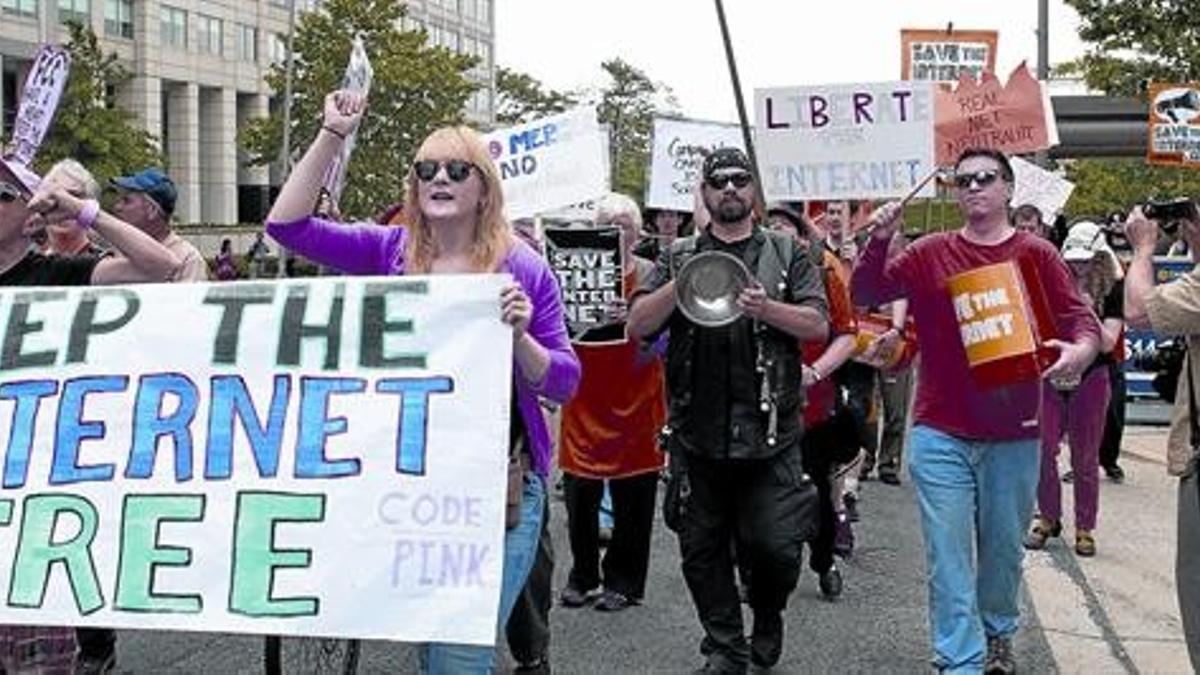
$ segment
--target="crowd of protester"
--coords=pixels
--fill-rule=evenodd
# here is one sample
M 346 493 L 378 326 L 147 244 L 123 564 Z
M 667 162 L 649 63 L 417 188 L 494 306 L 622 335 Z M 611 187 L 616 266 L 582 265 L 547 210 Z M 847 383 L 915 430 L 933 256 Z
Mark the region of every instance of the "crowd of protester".
M 560 474 L 571 570 L 556 600 L 564 608 L 619 612 L 656 601 L 646 583 L 658 494 L 665 491 L 664 521 L 679 537 L 682 570 L 703 628 L 704 673 L 774 666 L 783 648 L 783 610 L 801 572 L 804 548 L 823 597 L 833 602 L 850 592 L 836 561 L 855 555 L 854 522 L 868 516 L 859 483 L 914 484 L 925 543 L 934 665 L 948 671 L 1015 672 L 1011 641 L 1019 623 L 1017 593 L 1023 549 L 1042 549 L 1063 532 L 1062 483 L 1074 490 L 1074 551 L 1083 558 L 1101 551 L 1100 473 L 1119 483 L 1124 400 L 1125 316 L 1168 332 L 1195 334 L 1199 313 L 1194 272 L 1172 290 L 1153 289 L 1144 282 L 1147 255 L 1191 251 L 1200 219 L 1191 220 L 1165 249 L 1136 208 L 1130 215 L 1132 251 L 1115 249 L 1111 216 L 1064 222 L 1031 205 L 1011 205 L 1013 170 L 1002 153 L 969 149 L 957 160 L 954 186 L 966 223 L 961 231 L 905 236 L 902 205 L 849 202 L 757 204 L 753 170 L 743 152 L 723 148 L 706 159 L 693 213 L 641 208 L 628 194 L 600 198 L 594 224 L 619 227 L 625 296 L 608 308 L 608 322 L 626 323 L 629 339 L 613 345 L 570 344 L 554 275 L 539 253 L 536 227 L 506 221 L 500 178 L 478 133 L 460 126 L 436 131 L 421 144 L 405 183 L 404 201 L 377 222 L 344 223 L 321 185 L 327 169 L 364 113 L 362 96 L 339 91 L 326 98 L 322 130 L 283 186 L 265 225 L 276 245 L 341 274 L 455 274 L 504 271 L 515 279 L 496 300 L 514 337 L 510 471 L 518 490 L 504 542 L 504 573 L 496 631 L 505 630 L 518 672 L 549 672 L 549 612 L 554 599 L 548 499 Z M 230 281 L 263 276 L 271 248 L 261 232 L 240 260 L 228 238 L 210 263 L 171 227 L 177 192 L 170 178 L 154 167 L 112 181 L 112 210 L 100 209 L 101 187 L 80 163 L 64 159 L 41 178 L 9 161 L 0 166 L 0 286 Z M 974 384 L 960 351 L 945 346 L 958 329 L 943 288 L 946 279 L 971 268 L 1023 258 L 1033 261 L 1057 324 L 1054 357 L 1041 381 L 1015 383 L 1002 396 Z M 103 629 L 5 627 L 0 634 L 4 670 L 20 669 L 13 654 L 24 653 L 45 672 L 109 672 L 115 667 L 114 632 Z M 699 327 L 678 311 L 675 284 L 681 261 L 710 251 L 738 257 L 756 279 L 736 297 L 741 317 L 720 329 Z M 1179 585 L 1194 660 L 1197 616 L 1196 546 L 1194 474 L 1181 483 Z M 496 656 L 494 647 L 431 643 L 420 648 L 426 672 L 486 673 Z M 1065 439 L 1071 470 L 1059 474 L 1059 453 Z M 748 635 L 742 624 L 743 602 L 754 620 Z M 1188 475 L 1185 458 L 1173 460 L 1172 472 Z M 1177 431 L 1172 448 L 1195 447 Z

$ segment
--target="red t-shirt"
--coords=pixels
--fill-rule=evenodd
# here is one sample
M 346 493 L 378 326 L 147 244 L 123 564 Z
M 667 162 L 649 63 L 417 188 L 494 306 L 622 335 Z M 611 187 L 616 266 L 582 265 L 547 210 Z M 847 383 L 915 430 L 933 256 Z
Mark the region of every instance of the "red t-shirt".
M 989 441 L 1037 438 L 1040 382 L 1030 381 L 987 390 L 976 383 L 970 371 L 953 302 L 947 287 L 948 278 L 983 266 L 1026 258 L 1034 263 L 1055 323 L 1055 331 L 1065 340 L 1075 341 L 1089 336 L 1099 344 L 1099 324 L 1091 308 L 1084 303 L 1066 266 L 1053 245 L 1031 234 L 1020 231 L 997 245 L 979 245 L 969 241 L 959 232 L 928 235 L 911 244 L 891 260 L 887 260 L 888 244 L 872 238 L 852 276 L 852 291 L 856 303 L 874 305 L 907 296 L 914 319 L 921 353 L 913 421 L 961 438 Z

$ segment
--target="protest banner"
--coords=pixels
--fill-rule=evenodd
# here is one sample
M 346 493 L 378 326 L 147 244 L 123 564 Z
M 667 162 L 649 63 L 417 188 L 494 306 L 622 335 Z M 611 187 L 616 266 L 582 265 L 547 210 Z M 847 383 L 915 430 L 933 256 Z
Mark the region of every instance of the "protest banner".
M 609 315 L 614 304 L 624 301 L 624 277 L 621 256 L 621 229 L 614 227 L 546 227 L 543 231 L 547 261 L 559 280 L 567 328 L 573 342 L 595 344 L 622 342 L 626 339 L 624 322 L 610 322 Z
M 499 170 L 504 190 L 507 216 L 511 219 L 531 216 L 593 199 L 608 191 L 609 179 L 606 146 L 594 107 L 582 107 L 577 109 L 510 128 L 496 131 L 485 136 L 490 155 Z
M 992 73 L 985 73 L 981 82 L 964 76 L 954 91 L 938 91 L 936 95 L 936 141 L 938 166 L 951 165 L 965 148 L 990 148 L 1009 154 L 1028 153 L 1046 149 L 1057 143 L 1057 134 L 1053 116 L 1047 109 L 1046 96 L 1041 85 L 1022 62 L 1011 74 L 1006 84 L 1002 84 Z
M 493 644 L 502 571 L 511 374 L 512 329 L 500 321 L 498 297 L 508 275 L 392 278 L 317 279 L 280 283 L 189 284 L 73 289 L 7 289 L 0 298 L 5 338 L 0 354 L 0 426 L 7 440 L 0 497 L 0 577 L 7 592 L 0 606 L 0 623 L 205 631 Z
M 1051 223 L 1057 214 L 1061 213 L 1075 187 L 1073 183 L 1032 163 L 1018 157 L 1011 157 L 1010 162 L 1014 170 L 1015 182 L 1014 192 L 1010 204 L 1014 207 L 1030 204 L 1035 206 L 1041 211 L 1043 222 Z
M 1194 168 L 1200 166 L 1200 84 L 1174 84 L 1152 83 L 1149 88 L 1149 135 L 1147 159 L 1149 163 L 1163 165 Z
M 17 109 L 12 138 L 6 154 L 22 165 L 30 166 L 55 114 L 70 71 L 70 55 L 63 49 L 54 45 L 44 44 L 39 49 L 24 83 Z
M 701 178 L 703 161 L 711 151 L 724 147 L 744 148 L 740 127 L 734 124 L 661 117 L 655 118 L 652 133 L 652 151 L 648 176 L 647 207 L 688 212 L 693 210 L 693 190 Z
M 760 89 L 755 92 L 759 166 L 767 200 L 805 201 L 809 200 L 894 198 L 906 195 L 933 170 L 933 84 L 925 82 L 892 82 Z M 933 185 L 927 185 L 918 196 L 934 196 Z
M 957 83 L 963 75 L 977 80 L 986 72 L 994 72 L 998 39 L 998 31 L 982 30 L 901 29 L 902 67 L 901 80 L 929 81 L 945 84 Z

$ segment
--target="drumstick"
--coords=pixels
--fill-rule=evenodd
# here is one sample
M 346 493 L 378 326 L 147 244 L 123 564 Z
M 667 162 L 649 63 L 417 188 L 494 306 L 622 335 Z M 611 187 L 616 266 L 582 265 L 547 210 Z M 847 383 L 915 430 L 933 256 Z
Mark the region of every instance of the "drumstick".
M 901 207 L 905 205 L 919 193 L 929 182 L 931 180 L 941 173 L 941 167 L 936 167 L 920 181 L 900 202 Z

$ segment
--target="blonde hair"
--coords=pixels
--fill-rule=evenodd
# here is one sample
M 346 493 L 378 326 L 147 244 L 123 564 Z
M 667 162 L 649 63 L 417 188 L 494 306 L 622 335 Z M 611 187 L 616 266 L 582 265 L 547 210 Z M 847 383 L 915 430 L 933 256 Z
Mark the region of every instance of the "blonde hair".
M 415 161 L 429 158 L 432 148 L 439 145 L 453 147 L 464 156 L 454 157 L 472 162 L 482 183 L 482 197 L 478 204 L 472 242 L 471 261 L 476 271 L 486 272 L 495 270 L 514 242 L 511 226 L 505 218 L 502 187 L 499 173 L 482 138 L 476 131 L 464 126 L 438 128 L 425 139 L 416 154 Z M 407 186 L 404 213 L 404 221 L 409 233 L 405 251 L 405 266 L 408 271 L 416 273 L 428 273 L 439 252 L 430 226 L 420 209 L 417 179 L 411 166 L 406 179 Z

